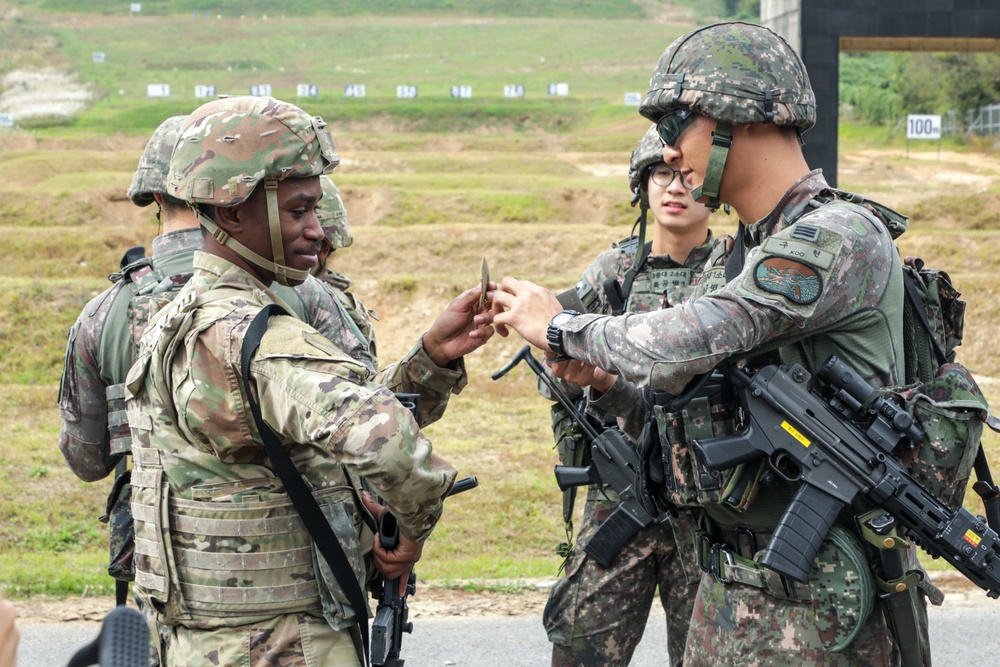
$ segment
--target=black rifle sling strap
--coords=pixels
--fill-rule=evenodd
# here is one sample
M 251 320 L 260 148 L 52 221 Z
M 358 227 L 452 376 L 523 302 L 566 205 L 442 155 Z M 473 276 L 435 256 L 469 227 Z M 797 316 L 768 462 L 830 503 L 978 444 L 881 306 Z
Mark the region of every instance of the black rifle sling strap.
M 936 335 L 931 325 L 926 313 L 923 300 L 916 285 L 912 282 L 912 278 L 904 271 L 903 278 L 906 293 L 913 311 L 916 313 L 922 325 L 928 334 L 928 338 L 931 343 L 936 358 L 939 365 L 943 365 L 948 362 L 947 358 L 937 339 Z
M 115 482 L 112 494 L 116 499 L 120 489 L 119 485 L 124 483 L 125 475 L 129 471 L 127 461 L 129 455 L 123 455 L 116 465 L 115 472 Z M 127 581 L 115 578 L 115 588 L 116 606 L 125 606 L 128 600 L 129 582 Z M 110 508 L 107 516 L 111 515 Z
M 633 264 L 625 273 L 621 284 L 614 278 L 607 279 L 603 285 L 607 299 L 612 310 L 612 315 L 617 317 L 623 314 L 635 278 L 647 260 L 653 243 L 649 242 L 642 245 L 634 258 Z
M 284 309 L 276 304 L 269 304 L 262 309 L 248 327 L 241 350 L 241 375 L 249 405 L 268 455 L 298 513 L 341 587 L 350 601 L 360 631 L 363 649 L 363 665 L 369 665 L 368 607 L 360 584 L 348 559 L 320 508 L 301 475 L 269 425 L 263 420 L 259 404 L 251 392 L 249 385 L 249 368 L 251 359 L 259 346 L 265 332 L 271 315 L 288 314 Z

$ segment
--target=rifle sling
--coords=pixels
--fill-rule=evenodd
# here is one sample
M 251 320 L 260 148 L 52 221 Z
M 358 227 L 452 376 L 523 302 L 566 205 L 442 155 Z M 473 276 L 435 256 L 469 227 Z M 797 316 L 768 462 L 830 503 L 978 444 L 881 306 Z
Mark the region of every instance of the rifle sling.
M 128 481 L 125 474 L 129 471 L 127 462 L 128 454 L 122 456 L 116 465 L 115 470 L 115 480 L 108 504 L 106 516 L 110 517 L 112 508 L 112 498 L 117 499 L 121 487 Z M 115 578 L 115 590 L 116 606 L 126 606 L 128 598 L 129 582 Z
M 251 359 L 258 348 L 265 332 L 271 315 L 289 314 L 278 304 L 269 304 L 260 311 L 248 327 L 241 350 L 241 375 L 248 403 L 267 453 L 289 496 L 310 534 L 351 603 L 360 632 L 363 651 L 362 664 L 369 665 L 368 609 L 362 589 L 344 551 L 304 480 L 270 426 L 263 420 L 260 407 L 249 386 L 249 367 Z

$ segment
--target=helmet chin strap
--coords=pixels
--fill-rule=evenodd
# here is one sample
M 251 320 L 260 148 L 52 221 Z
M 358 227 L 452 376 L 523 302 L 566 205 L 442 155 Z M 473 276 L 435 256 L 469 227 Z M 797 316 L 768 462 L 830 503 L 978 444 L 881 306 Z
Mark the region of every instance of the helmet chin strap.
M 213 236 L 217 242 L 228 247 L 253 265 L 273 273 L 275 281 L 284 286 L 290 286 L 289 281 L 304 282 L 310 275 L 309 271 L 294 269 L 284 264 L 284 251 L 280 225 L 277 197 L 277 179 L 265 179 L 264 184 L 268 215 L 268 223 L 274 261 L 270 261 L 256 253 L 234 239 L 213 221 L 202 213 L 196 206 L 192 207 L 200 222 Z
M 710 210 L 715 211 L 720 207 L 721 203 L 719 197 L 722 175 L 732 142 L 731 124 L 718 121 L 712 135 L 713 139 L 705 177 L 703 184 L 694 189 L 691 194 L 693 200 L 697 201 L 703 196 L 707 196 L 708 200 L 705 204 Z

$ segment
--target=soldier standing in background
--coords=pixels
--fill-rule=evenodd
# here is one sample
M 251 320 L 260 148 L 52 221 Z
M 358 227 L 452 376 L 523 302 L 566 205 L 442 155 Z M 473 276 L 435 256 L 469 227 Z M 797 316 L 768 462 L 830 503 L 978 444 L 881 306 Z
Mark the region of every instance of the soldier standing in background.
M 617 317 L 567 313 L 550 292 L 525 281 L 506 278 L 494 299 L 497 329 L 513 328 L 534 345 L 592 364 L 641 385 L 678 394 L 698 374 L 706 373 L 723 361 L 757 357 L 747 363 L 798 363 L 813 375 L 831 354 L 837 354 L 875 387 L 897 385 L 903 373 L 903 283 L 901 262 L 892 240 L 905 230 L 906 219 L 882 205 L 830 188 L 819 170 L 810 171 L 801 151 L 801 134 L 815 124 L 816 101 L 801 59 L 783 39 L 764 27 L 743 23 L 722 23 L 691 31 L 671 44 L 658 62 L 639 113 L 657 123 L 666 162 L 677 165 L 696 187 L 691 197 L 715 207 L 727 202 L 744 222 L 735 244 L 733 276 L 724 288 L 661 311 Z M 702 499 L 705 516 L 698 533 L 698 565 L 703 569 L 685 653 L 685 666 L 754 663 L 784 665 L 888 666 L 901 664 L 901 651 L 917 648 L 917 662 L 930 663 L 925 595 L 940 604 L 940 594 L 922 576 L 910 627 L 900 627 L 892 609 L 880 601 L 869 563 L 873 555 L 849 510 L 835 522 L 817 555 L 807 583 L 795 581 L 758 564 L 753 557 L 767 542 L 799 484 L 762 467 L 739 504 L 718 497 Z M 698 469 L 692 451 L 685 460 L 665 462 L 665 476 L 677 468 Z
M 617 494 L 608 486 L 590 485 L 579 536 L 566 564 L 565 576 L 554 584 L 543 618 L 553 649 L 553 666 L 591 665 L 596 666 L 627 665 L 641 639 L 657 589 L 666 617 L 669 654 L 673 665 L 681 665 L 698 579 L 691 557 L 693 534 L 687 512 L 671 519 L 671 526 L 654 525 L 641 530 L 622 549 L 606 570 L 582 550 L 618 504 Z M 708 226 L 710 209 L 693 201 L 682 174 L 663 162 L 661 141 L 653 125 L 632 153 L 629 172 L 629 189 L 641 204 L 641 235 L 624 240 L 616 248 L 600 253 L 574 288 L 584 312 L 606 314 L 649 311 L 671 307 L 698 283 L 706 292 L 724 285 L 724 264 L 733 239 L 726 237 L 716 240 Z M 640 391 L 619 377 L 578 361 L 573 363 L 576 383 L 563 383 L 569 396 L 583 395 L 591 415 L 614 417 L 635 440 L 645 419 L 645 402 Z M 585 451 L 581 435 L 571 447 L 562 442 L 572 424 L 567 410 L 557 403 L 552 409 L 557 441 L 565 451 Z M 637 248 L 644 236 L 646 209 L 653 213 L 653 241 Z M 563 461 L 567 465 L 585 465 L 587 460 Z
M 322 194 L 319 177 L 340 162 L 324 122 L 287 103 L 269 98 L 234 97 L 203 104 L 186 122 L 171 160 L 169 192 L 197 208 L 199 222 L 208 231 L 194 260 L 195 273 L 175 299 L 154 316 L 143 337 L 138 358 L 128 375 L 128 413 L 136 464 L 133 501 L 137 544 L 144 545 L 136 560 L 136 592 L 167 631 L 159 643 L 162 664 L 359 665 L 354 626 L 367 623 L 346 600 L 349 587 L 366 583 L 371 561 L 387 579 L 406 578 L 442 511 L 442 501 L 454 479 L 454 469 L 435 455 L 410 414 L 385 387 L 370 382 L 372 371 L 332 345 L 310 326 L 292 317 L 273 316 L 253 359 L 241 359 L 242 342 L 251 320 L 268 304 L 281 304 L 267 287 L 274 281 L 295 286 L 308 278 L 324 235 L 313 211 Z M 306 480 L 350 562 L 356 582 L 330 575 L 265 453 L 257 421 L 249 414 L 248 401 L 259 403 L 260 416 Z M 441 367 L 484 344 L 492 333 L 489 313 L 478 313 L 479 287 L 461 294 L 421 340 L 426 356 Z M 379 514 L 384 510 L 360 490 L 363 483 L 374 489 L 399 520 L 399 546 L 388 552 L 374 540 L 364 510 Z M 170 514 L 169 525 L 156 518 Z
M 329 286 L 360 332 L 362 336 L 368 343 L 371 356 L 377 360 L 375 334 L 370 319 L 377 320 L 374 311 L 366 309 L 357 297 L 350 291 L 351 281 L 348 277 L 333 269 L 331 261 L 335 252 L 339 249 L 351 246 L 354 240 L 352 236 L 345 206 L 338 187 L 330 177 L 323 174 L 320 178 L 323 191 L 323 197 L 315 213 L 325 234 L 319 254 L 319 262 L 313 270 L 312 275 Z

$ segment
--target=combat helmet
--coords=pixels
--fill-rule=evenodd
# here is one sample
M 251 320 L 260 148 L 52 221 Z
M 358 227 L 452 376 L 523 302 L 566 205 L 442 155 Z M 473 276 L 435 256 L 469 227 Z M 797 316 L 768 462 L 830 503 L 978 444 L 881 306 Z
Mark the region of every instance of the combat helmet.
M 638 196 L 641 190 L 645 190 L 647 182 L 646 176 L 649 168 L 663 162 L 663 147 L 658 134 L 655 123 L 647 131 L 640 141 L 638 146 L 631 154 L 629 173 L 629 191 Z
M 287 286 L 289 280 L 304 281 L 310 274 L 285 265 L 277 202 L 277 184 L 283 179 L 318 176 L 333 170 L 340 162 L 333 140 L 322 118 L 310 116 L 294 105 L 268 97 L 243 96 L 218 99 L 201 106 L 190 115 L 184 124 L 171 158 L 167 187 L 169 195 L 188 203 L 201 223 L 216 239 L 253 264 L 273 273 L 277 282 Z M 198 208 L 199 203 L 220 207 L 232 207 L 244 202 L 262 181 L 265 188 L 273 261 L 263 258 L 229 236 Z
M 345 206 L 338 187 L 329 176 L 324 175 L 319 178 L 322 186 L 323 197 L 317 206 L 316 215 L 318 219 L 332 250 L 351 246 L 353 242 Z
M 649 84 L 647 95 L 639 107 L 639 113 L 655 123 L 672 111 L 686 109 L 717 121 L 704 184 L 691 193 L 695 199 L 707 195 L 711 209 L 717 208 L 722 173 L 731 143 L 732 125 L 764 123 L 794 127 L 803 133 L 815 124 L 816 100 L 805 68 L 799 56 L 781 36 L 762 26 L 740 22 L 713 24 L 690 32 L 674 41 L 659 59 Z
M 126 196 L 138 206 L 145 207 L 154 202 L 153 193 L 167 194 L 167 177 L 172 153 L 181 128 L 188 115 L 179 115 L 167 119 L 157 128 L 147 143 Z

